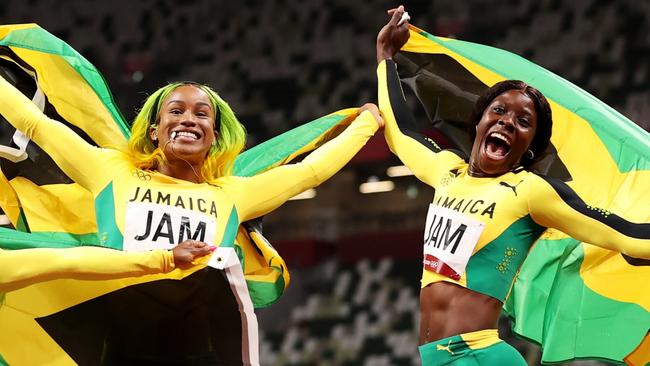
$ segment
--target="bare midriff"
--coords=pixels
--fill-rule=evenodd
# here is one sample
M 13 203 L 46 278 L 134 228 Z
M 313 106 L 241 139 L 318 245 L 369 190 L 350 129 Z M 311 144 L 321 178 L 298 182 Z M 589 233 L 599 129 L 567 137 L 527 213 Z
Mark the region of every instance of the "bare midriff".
M 502 302 L 494 298 L 473 291 L 455 284 L 446 282 L 434 282 L 421 289 L 420 298 L 420 334 L 419 339 L 420 345 L 452 336 L 480 330 L 496 328 L 502 306 Z

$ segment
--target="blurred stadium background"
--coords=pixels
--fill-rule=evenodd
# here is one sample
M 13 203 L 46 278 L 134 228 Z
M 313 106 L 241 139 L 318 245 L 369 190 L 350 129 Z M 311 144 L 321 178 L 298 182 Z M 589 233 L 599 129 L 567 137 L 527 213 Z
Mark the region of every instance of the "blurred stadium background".
M 385 11 L 401 3 L 382 0 L 357 1 L 327 0 L 292 1 L 282 0 L 201 1 L 181 0 L 106 1 L 4 0 L 0 4 L 0 24 L 35 22 L 75 47 L 103 73 L 123 113 L 130 120 L 146 95 L 168 81 L 191 80 L 212 85 L 232 106 L 249 132 L 249 146 L 330 112 L 376 100 L 375 59 L 375 36 L 387 19 Z M 411 176 L 400 176 L 399 162 L 389 152 L 380 134 L 344 170 L 322 186 L 291 201 L 265 219 L 265 233 L 287 261 L 292 273 L 292 284 L 280 302 L 259 312 L 262 364 L 271 366 L 290 365 L 419 365 L 417 353 L 418 302 L 422 226 L 432 191 Z M 412 17 L 412 23 L 434 34 L 491 45 L 517 53 L 575 83 L 623 113 L 646 130 L 650 130 L 650 2 L 634 0 L 601 1 L 593 0 L 467 0 L 403 1 Z M 531 365 L 539 364 L 539 347 L 512 337 L 506 318 L 500 324 L 502 336 L 519 349 Z M 578 361 L 569 365 L 602 365 L 600 361 Z M 385 191 L 362 194 L 363 189 Z

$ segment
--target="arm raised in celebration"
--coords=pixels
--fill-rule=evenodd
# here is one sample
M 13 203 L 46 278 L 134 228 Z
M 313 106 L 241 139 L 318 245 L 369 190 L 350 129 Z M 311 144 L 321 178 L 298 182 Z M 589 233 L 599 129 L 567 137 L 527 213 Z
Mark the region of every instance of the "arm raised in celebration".
M 37 106 L 4 78 L 0 77 L 0 112 L 15 128 L 23 133 L 41 147 L 69 177 L 87 189 L 93 192 L 93 185 L 97 171 L 97 167 L 102 165 L 103 149 L 95 147 L 89 144 L 67 126 L 46 116 Z
M 385 137 L 390 150 L 422 181 L 430 185 L 434 185 L 435 177 L 434 171 L 437 154 L 440 150 L 437 144 L 416 131 L 414 118 L 406 103 L 396 65 L 392 58 L 406 43 L 410 36 L 408 24 L 409 17 L 402 5 L 388 11 L 388 14 L 391 18 L 378 34 L 376 45 L 379 107 L 385 120 Z
M 240 220 L 243 221 L 263 215 L 278 207 L 292 197 L 310 188 L 317 186 L 332 176 L 351 160 L 377 130 L 383 122 L 375 105 L 366 105 L 360 109 L 360 115 L 340 135 L 324 144 L 307 156 L 304 160 L 299 163 L 281 166 L 249 178 L 237 178 L 232 181 L 235 203 Z

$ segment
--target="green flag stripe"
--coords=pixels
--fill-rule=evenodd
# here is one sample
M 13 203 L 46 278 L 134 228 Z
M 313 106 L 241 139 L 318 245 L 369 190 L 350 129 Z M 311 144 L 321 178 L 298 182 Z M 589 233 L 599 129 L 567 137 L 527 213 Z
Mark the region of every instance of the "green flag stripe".
M 513 53 L 488 46 L 456 40 L 447 40 L 443 41 L 432 35 L 422 31 L 423 36 L 440 45 L 508 79 L 520 79 L 538 88 L 548 98 L 586 120 L 604 144 L 621 172 L 627 172 L 637 170 L 650 170 L 650 161 L 638 157 L 645 156 L 650 149 L 650 137 L 647 132 L 612 108 L 570 82 Z
M 534 288 L 529 285 L 531 291 L 524 293 L 516 293 L 514 298 L 509 298 L 505 310 L 514 322 L 516 317 L 534 315 L 535 319 L 514 323 L 513 330 L 520 336 L 536 343 L 544 345 L 543 362 L 560 362 L 573 359 L 603 359 L 619 362 L 634 349 L 636 345 L 647 333 L 650 322 L 650 313 L 638 304 L 618 301 L 595 292 L 586 285 L 579 273 L 584 257 L 583 244 L 572 238 L 555 240 L 540 239 L 531 251 L 520 273 L 518 281 L 535 282 Z M 557 258 L 556 264 L 551 269 L 547 258 Z M 615 314 L 617 321 L 612 321 L 612 318 L 602 314 Z M 589 338 L 589 342 L 575 341 Z M 550 289 L 550 293 L 544 293 L 543 289 Z M 595 358 L 587 355 L 600 355 Z M 552 270 L 557 266 L 557 272 Z
M 278 301 L 280 297 L 279 294 L 283 294 L 285 285 L 283 276 L 279 275 L 276 282 L 266 282 L 247 280 L 247 285 L 252 301 L 256 308 L 268 307 Z M 272 267 L 278 271 L 281 272 L 280 268 Z
M 67 44 L 40 27 L 29 28 L 11 31 L 7 36 L 0 40 L 0 45 L 5 46 L 24 48 L 60 56 L 87 81 L 90 86 L 95 92 L 99 99 L 109 112 L 125 138 L 130 137 L 130 132 L 120 111 L 116 107 L 111 92 L 108 90 L 106 81 L 96 68 L 80 54 Z
M 24 210 L 21 208 L 19 214 L 18 221 L 16 227 L 17 230 L 23 232 L 27 232 L 27 233 L 31 231 L 28 224 L 25 214 Z
M 111 181 L 99 194 L 95 200 L 95 209 L 98 232 L 98 240 L 100 245 L 116 249 L 122 249 L 124 240 L 115 220 L 115 209 L 113 189 Z
M 238 176 L 252 176 L 273 166 L 281 162 L 289 156 L 302 148 L 321 136 L 331 128 L 345 119 L 345 116 L 334 114 L 319 118 L 306 124 L 302 125 L 264 142 L 239 155 L 235 163 L 234 174 Z
M 96 233 L 80 234 L 73 234 L 61 232 L 39 232 L 27 233 L 0 227 L 0 241 L 2 249 L 16 249 L 39 248 L 64 248 L 88 245 L 99 245 Z

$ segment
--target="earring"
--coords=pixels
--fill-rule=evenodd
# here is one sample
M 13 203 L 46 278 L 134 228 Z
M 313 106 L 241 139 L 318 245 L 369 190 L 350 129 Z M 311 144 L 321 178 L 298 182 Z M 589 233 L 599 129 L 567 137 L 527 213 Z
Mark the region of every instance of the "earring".
M 527 159 L 532 160 L 535 156 L 535 155 L 533 151 L 529 149 L 530 150 L 527 150 L 525 154 L 526 158 L 529 158 Z

